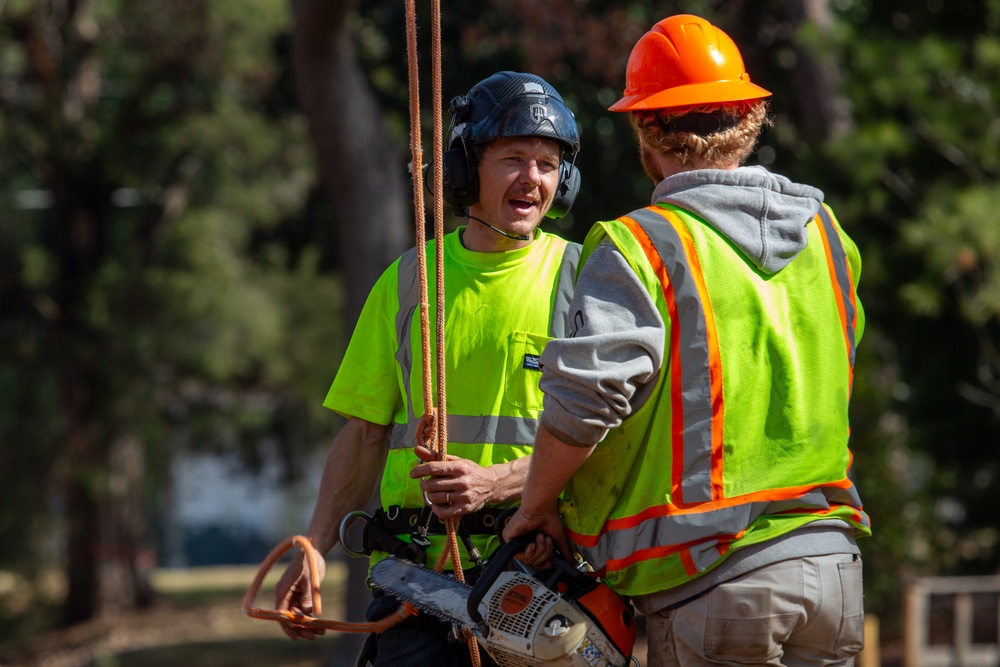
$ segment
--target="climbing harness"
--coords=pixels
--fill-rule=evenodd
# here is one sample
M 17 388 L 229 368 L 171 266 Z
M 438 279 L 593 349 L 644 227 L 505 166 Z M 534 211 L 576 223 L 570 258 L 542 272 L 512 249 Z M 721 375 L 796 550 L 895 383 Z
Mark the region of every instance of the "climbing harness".
M 387 510 L 377 509 L 372 516 L 363 511 L 351 512 L 342 520 L 339 543 L 348 555 L 358 558 L 370 556 L 374 551 L 381 551 L 422 564 L 426 564 L 426 545 L 412 539 L 419 527 L 427 535 L 447 535 L 447 526 L 431 512 L 429 518 L 425 518 L 423 509 L 401 508 L 393 504 Z M 462 541 L 474 567 L 466 572 L 478 572 L 483 566 L 482 557 L 472 541 L 472 535 L 499 535 L 498 520 L 505 510 L 497 508 L 484 508 L 478 511 L 463 515 L 459 518 L 458 536 Z M 357 549 L 352 546 L 348 532 L 353 523 L 359 520 L 364 520 L 361 548 Z M 410 532 L 411 542 L 406 542 L 397 536 Z
M 261 566 L 243 601 L 243 611 L 251 617 L 272 620 L 307 628 L 369 633 L 383 631 L 418 613 L 413 606 L 405 602 L 393 613 L 381 620 L 370 623 L 351 623 L 321 619 L 320 583 L 316 563 L 320 556 L 307 538 L 297 535 L 287 539 L 273 549 Z M 425 414 L 417 434 L 418 443 L 436 453 L 438 460 L 446 460 L 448 442 L 446 404 L 444 329 L 445 325 L 444 279 L 444 201 L 440 195 L 443 191 L 443 126 L 441 118 L 441 23 L 440 0 L 432 0 L 432 103 L 434 111 L 433 188 L 434 217 L 436 277 L 436 397 L 428 370 L 431 366 L 429 313 L 426 252 L 417 252 L 419 284 L 421 346 L 423 369 Z M 399 539 L 386 522 L 391 521 L 384 512 L 371 516 L 363 512 L 352 512 L 343 519 L 340 528 L 341 545 L 350 556 L 367 556 L 375 549 L 425 564 L 430 531 L 439 532 L 428 501 L 413 521 L 409 543 Z M 266 575 L 281 556 L 296 545 L 303 550 L 304 573 L 312 585 L 315 617 L 283 610 L 262 610 L 252 605 Z M 420 249 L 427 247 L 424 229 L 424 176 L 421 134 L 415 0 L 406 0 L 408 73 L 410 97 L 410 140 L 415 218 L 416 247 Z M 482 568 L 481 556 L 473 544 L 468 520 L 464 523 L 457 517 L 442 522 L 448 542 L 433 569 L 441 572 L 451 560 L 456 581 L 465 582 L 458 545 L 460 538 L 476 568 Z M 348 528 L 358 519 L 365 520 L 364 542 L 361 551 L 350 548 L 346 540 Z M 470 633 L 464 637 L 469 647 L 473 667 L 479 667 L 481 662 L 475 637 Z

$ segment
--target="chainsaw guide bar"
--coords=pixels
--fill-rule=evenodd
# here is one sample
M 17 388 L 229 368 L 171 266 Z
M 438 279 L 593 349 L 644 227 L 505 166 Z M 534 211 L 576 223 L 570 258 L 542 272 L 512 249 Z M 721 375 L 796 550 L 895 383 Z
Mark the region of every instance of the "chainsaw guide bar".
M 386 558 L 375 565 L 372 570 L 371 579 L 373 586 L 408 602 L 420 610 L 453 624 L 457 624 L 469 629 L 477 626 L 468 615 L 467 606 L 472 588 L 449 576 L 409 561 Z

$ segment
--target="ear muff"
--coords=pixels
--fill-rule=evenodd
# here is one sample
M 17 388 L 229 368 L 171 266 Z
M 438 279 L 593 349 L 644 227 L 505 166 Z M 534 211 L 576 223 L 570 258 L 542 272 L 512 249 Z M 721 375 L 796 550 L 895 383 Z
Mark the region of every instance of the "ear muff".
M 442 155 L 443 175 L 443 196 L 446 203 L 456 210 L 456 214 L 465 215 L 460 209 L 471 206 L 477 202 L 479 194 L 478 172 L 475 158 L 471 153 L 467 152 L 464 145 L 444 151 Z
M 560 165 L 560 180 L 552 204 L 547 212 L 546 216 L 554 219 L 564 217 L 570 210 L 579 192 L 581 184 L 581 175 L 575 164 L 564 159 Z

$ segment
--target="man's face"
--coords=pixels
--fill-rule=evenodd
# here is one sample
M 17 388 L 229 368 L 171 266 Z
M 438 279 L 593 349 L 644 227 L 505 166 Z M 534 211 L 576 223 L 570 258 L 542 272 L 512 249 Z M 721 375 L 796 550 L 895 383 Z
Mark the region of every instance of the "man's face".
M 469 209 L 473 216 L 484 218 L 491 225 L 515 235 L 532 234 L 550 207 L 558 186 L 561 151 L 558 143 L 552 140 L 533 137 L 499 138 L 486 145 L 478 166 L 479 186 L 479 201 Z

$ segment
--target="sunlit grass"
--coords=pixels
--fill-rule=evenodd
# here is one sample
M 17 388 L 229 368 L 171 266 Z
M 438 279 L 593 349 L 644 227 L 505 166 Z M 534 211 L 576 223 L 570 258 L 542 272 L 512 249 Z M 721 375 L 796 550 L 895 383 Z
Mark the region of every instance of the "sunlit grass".
M 153 667 L 182 665 L 188 667 L 328 667 L 352 665 L 363 636 L 330 632 L 314 641 L 289 641 L 276 622 L 251 618 L 242 611 L 242 601 L 258 570 L 254 565 L 155 570 L 150 577 L 158 596 L 155 606 L 112 621 L 99 621 L 60 631 L 51 628 L 51 620 L 66 587 L 59 573 L 43 576 L 44 586 L 34 587 L 12 574 L 0 573 L 0 608 L 6 618 L 16 618 L 21 631 L 0 640 L 0 665 L 6 667 Z M 330 561 L 322 589 L 324 618 L 343 620 L 345 611 L 343 602 L 347 568 L 343 562 Z M 266 576 L 253 606 L 262 609 L 273 609 L 274 587 L 285 565 L 281 562 Z M 30 611 L 44 609 L 49 622 L 40 618 L 30 622 Z

